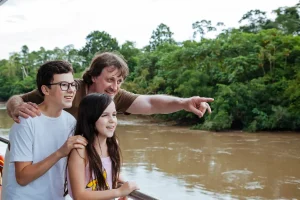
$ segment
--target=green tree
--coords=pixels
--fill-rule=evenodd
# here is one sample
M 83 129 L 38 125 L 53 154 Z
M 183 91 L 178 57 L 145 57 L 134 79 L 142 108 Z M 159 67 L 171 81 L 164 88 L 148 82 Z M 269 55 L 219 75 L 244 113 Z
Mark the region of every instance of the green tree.
M 196 22 L 192 24 L 192 27 L 194 31 L 193 36 L 195 40 L 198 34 L 200 38 L 200 41 L 204 36 L 207 33 L 212 31 L 216 31 L 217 30 L 216 28 L 212 26 L 212 24 L 210 20 L 202 20 L 199 22 L 200 21 L 196 21 Z M 218 25 L 219 26 L 225 25 L 224 24 L 219 22 Z
M 275 20 L 276 25 L 277 23 L 277 28 L 283 31 L 284 33 L 289 34 L 294 34 L 299 35 L 300 33 L 300 17 L 299 13 L 300 7 L 300 3 L 299 3 L 294 6 L 290 7 L 281 7 L 273 11 L 273 12 L 277 14 L 277 16 Z
M 243 16 L 239 21 L 239 23 L 242 23 L 243 21 L 247 21 L 247 24 L 243 26 L 240 27 L 241 30 L 245 32 L 257 33 L 259 31 L 263 29 L 263 27 L 264 27 L 268 26 L 271 22 L 268 18 L 267 20 L 266 12 L 259 10 L 255 9 L 257 10 L 251 10 L 249 11 L 245 14 Z
M 175 40 L 172 38 L 173 34 L 168 26 L 162 23 L 152 32 L 152 33 L 150 41 L 150 50 L 154 50 L 159 46 L 165 43 L 174 44 L 175 44 Z
M 135 42 L 130 41 L 126 41 L 125 43 L 121 45 L 120 52 L 124 57 L 127 62 L 129 69 L 130 73 L 128 78 L 126 79 L 128 80 L 132 80 L 133 78 L 131 77 L 135 76 L 134 73 L 135 67 L 137 66 L 138 60 L 138 56 L 142 53 L 139 49 L 135 47 Z
M 116 39 L 117 38 L 112 38 L 111 35 L 104 31 L 92 31 L 86 38 L 86 43 L 84 47 L 79 51 L 79 54 L 85 58 L 85 65 L 86 65 L 91 62 L 92 59 L 96 53 L 99 53 L 107 51 L 118 51 L 119 49 L 118 43 Z

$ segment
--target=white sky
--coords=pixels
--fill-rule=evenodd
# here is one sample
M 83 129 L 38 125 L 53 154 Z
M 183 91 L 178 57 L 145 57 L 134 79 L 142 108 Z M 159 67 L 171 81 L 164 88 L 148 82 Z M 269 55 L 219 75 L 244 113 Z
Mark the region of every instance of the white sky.
M 72 44 L 78 49 L 85 45 L 85 37 L 94 30 L 105 31 L 118 40 L 119 44 L 123 43 L 127 40 L 136 42 L 136 46 L 140 48 L 148 44 L 152 33 L 160 23 L 164 23 L 169 26 L 174 35 L 175 41 L 181 41 L 192 39 L 193 32 L 192 23 L 204 19 L 211 20 L 214 26 L 217 22 L 224 22 L 227 27 L 238 27 L 238 22 L 245 13 L 253 9 L 259 9 L 267 12 L 271 17 L 271 11 L 279 7 L 292 6 L 299 2 L 299 0 L 209 0 L 120 0 L 17 0 L 7 0 L 4 4 L 0 6 L 0 59 L 8 59 L 10 52 L 19 52 L 23 45 L 27 45 L 30 51 L 37 50 L 42 46 L 47 49 L 52 49 L 56 47 L 62 48 L 67 45 Z

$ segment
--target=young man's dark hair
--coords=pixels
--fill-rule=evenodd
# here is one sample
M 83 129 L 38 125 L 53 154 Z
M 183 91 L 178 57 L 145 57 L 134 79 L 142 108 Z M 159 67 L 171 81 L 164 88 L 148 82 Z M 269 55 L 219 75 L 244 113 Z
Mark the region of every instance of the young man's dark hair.
M 50 85 L 53 80 L 53 76 L 56 74 L 62 74 L 72 72 L 73 74 L 73 69 L 71 63 L 70 63 L 66 61 L 51 61 L 44 63 L 39 69 L 36 78 L 36 82 L 38 90 L 39 90 L 40 94 L 44 96 L 43 91 L 42 93 L 41 86 L 43 85 L 47 85 L 50 89 L 51 87 L 51 85 Z

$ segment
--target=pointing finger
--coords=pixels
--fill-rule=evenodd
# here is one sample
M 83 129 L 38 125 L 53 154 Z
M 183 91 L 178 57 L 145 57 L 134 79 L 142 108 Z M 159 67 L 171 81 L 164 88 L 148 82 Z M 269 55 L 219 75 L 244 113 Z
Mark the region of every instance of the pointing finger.
M 212 102 L 215 100 L 213 98 L 199 97 L 199 100 L 202 102 Z

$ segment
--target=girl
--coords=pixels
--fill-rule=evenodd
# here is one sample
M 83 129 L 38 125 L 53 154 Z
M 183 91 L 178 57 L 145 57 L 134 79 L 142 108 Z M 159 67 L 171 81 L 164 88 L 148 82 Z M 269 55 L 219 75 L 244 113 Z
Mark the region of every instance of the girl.
M 126 182 L 119 188 L 117 188 L 117 183 L 122 181 L 120 177 L 121 159 L 121 152 L 115 134 L 115 130 L 117 125 L 116 110 L 115 105 L 111 97 L 106 94 L 93 93 L 84 97 L 80 103 L 77 123 L 74 135 L 81 135 L 87 139 L 88 143 L 85 149 L 77 149 L 69 154 L 68 169 L 68 191 L 71 197 L 75 199 L 104 199 L 106 200 L 126 196 L 138 188 L 134 182 Z

